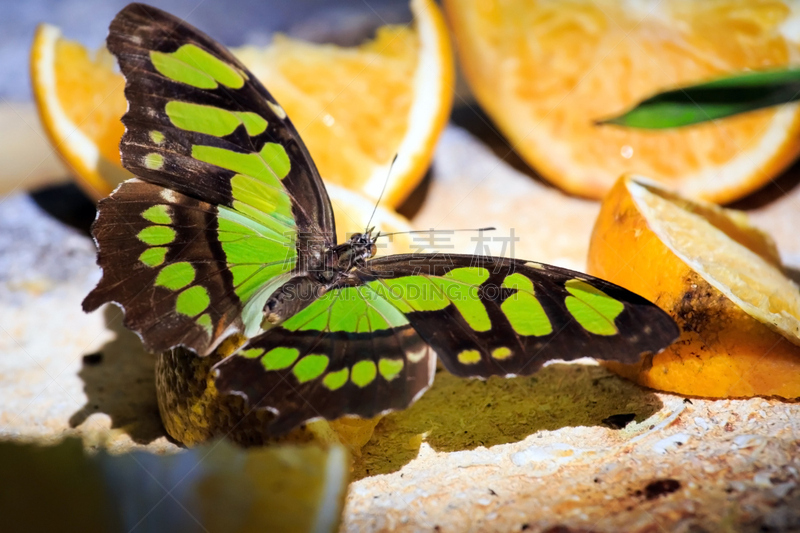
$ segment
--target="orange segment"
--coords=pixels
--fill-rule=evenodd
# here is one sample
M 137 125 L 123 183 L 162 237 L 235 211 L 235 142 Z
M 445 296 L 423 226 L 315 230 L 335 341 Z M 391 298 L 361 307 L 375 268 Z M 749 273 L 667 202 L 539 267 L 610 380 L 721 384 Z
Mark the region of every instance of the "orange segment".
M 104 48 L 92 55 L 82 45 L 62 39 L 59 29 L 48 25 L 40 25 L 35 33 L 30 62 L 34 96 L 45 131 L 54 147 L 87 191 L 96 199 L 105 196 L 118 184 L 132 176 L 120 166 L 119 142 L 124 131 L 120 118 L 128 107 L 123 93 L 124 82 L 121 76 L 113 71 L 114 60 Z
M 446 124 L 452 103 L 453 65 L 448 35 L 441 13 L 432 0 L 412 0 L 411 6 L 415 19 L 414 28 L 390 26 L 380 28 L 375 39 L 355 48 L 311 44 L 279 36 L 266 48 L 246 47 L 232 51 L 246 64 L 283 106 L 294 123 L 326 181 L 364 192 L 375 200 L 387 182 L 383 205 L 398 206 L 420 181 L 430 163 L 438 136 Z M 118 145 L 124 129 L 119 120 L 126 108 L 123 78 L 113 70 L 113 60 L 104 49 L 93 58 L 81 45 L 61 39 L 58 29 L 42 25 L 34 41 L 31 62 L 34 91 L 42 120 L 53 144 L 95 197 L 106 196 L 129 173 L 120 174 Z M 389 167 L 396 153 L 397 159 L 388 182 Z
M 676 320 L 682 332 L 680 339 L 661 353 L 637 365 L 606 363 L 609 368 L 645 386 L 684 394 L 711 397 L 767 396 L 800 397 L 800 289 L 781 272 L 777 250 L 769 237 L 749 225 L 745 214 L 705 203 L 686 200 L 652 182 L 622 177 L 604 201 L 591 237 L 587 272 L 623 286 L 655 302 Z
M 619 114 L 652 93 L 740 71 L 782 66 L 793 62 L 800 50 L 790 8 L 783 2 L 665 0 L 657 4 L 606 0 L 595 2 L 532 2 L 525 0 L 444 0 L 445 9 L 457 42 L 460 62 L 474 94 L 523 158 L 546 178 L 572 193 L 600 199 L 623 172 L 637 172 L 665 183 L 683 193 L 717 202 L 732 201 L 758 188 L 784 169 L 799 152 L 800 116 L 796 106 L 769 109 L 693 127 L 661 131 L 641 131 L 612 126 L 595 126 L 593 121 Z
M 123 135 L 124 129 L 122 123 L 115 119 L 126 110 L 126 101 L 120 91 L 120 78 L 112 72 L 115 62 L 112 56 L 104 49 L 99 49 L 92 58 L 87 50 L 76 43 L 59 38 L 55 46 L 55 57 L 59 59 L 54 62 L 57 99 L 61 102 L 67 102 L 71 104 L 63 108 L 67 118 L 79 127 L 84 134 L 95 142 L 102 155 L 112 161 L 120 161 L 119 144 L 115 140 Z
M 387 179 L 392 158 L 397 157 L 383 200 L 384 205 L 398 206 L 420 181 L 428 167 L 437 139 L 448 119 L 452 103 L 453 65 L 448 33 L 441 14 L 432 0 L 412 0 L 411 7 L 415 20 L 415 28 L 391 26 L 380 28 L 375 39 L 355 48 L 344 48 L 332 45 L 314 45 L 280 36 L 266 49 L 247 47 L 235 51 L 238 56 L 265 85 L 282 105 L 305 141 L 324 180 L 359 190 L 376 200 Z

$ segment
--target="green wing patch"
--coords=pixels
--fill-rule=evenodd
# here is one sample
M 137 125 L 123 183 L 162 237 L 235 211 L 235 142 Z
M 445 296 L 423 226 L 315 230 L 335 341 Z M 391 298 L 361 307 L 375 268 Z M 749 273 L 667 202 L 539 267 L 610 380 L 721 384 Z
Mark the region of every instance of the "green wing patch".
M 244 85 L 246 73 L 194 44 L 184 44 L 173 53 L 165 53 L 154 50 L 150 52 L 150 59 L 156 70 L 164 76 L 174 81 L 186 84 L 201 89 L 215 89 L 221 84 L 232 89 L 240 89 Z
M 610 336 L 620 333 L 615 324 L 615 319 L 624 311 L 624 304 L 599 290 L 581 279 L 572 279 L 565 282 L 565 289 L 571 294 L 564 300 L 567 308 L 573 317 L 588 331 L 597 335 L 603 335 Z
M 529 336 L 543 336 L 551 334 L 553 330 L 552 324 L 537 297 L 533 282 L 530 278 L 516 272 L 505 277 L 500 287 L 515 291 L 512 297 L 506 298 L 501 304 L 501 309 L 513 329 L 518 335 Z

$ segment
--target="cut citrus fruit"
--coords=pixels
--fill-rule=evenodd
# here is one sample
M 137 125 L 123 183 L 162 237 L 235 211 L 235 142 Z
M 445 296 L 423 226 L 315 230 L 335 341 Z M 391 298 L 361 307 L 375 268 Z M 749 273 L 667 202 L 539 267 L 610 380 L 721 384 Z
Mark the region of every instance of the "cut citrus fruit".
M 783 1 L 748 2 L 740 0 L 705 2 L 670 0 L 656 4 L 607 0 L 592 2 L 529 2 L 525 0 L 444 0 L 445 9 L 454 34 L 464 74 L 477 99 L 523 158 L 547 179 L 572 193 L 600 199 L 624 171 L 644 174 L 687 195 L 716 202 L 729 202 L 759 188 L 786 167 L 800 151 L 800 113 L 795 105 L 772 108 L 688 128 L 649 132 L 593 123 L 597 120 L 615 116 L 656 92 L 737 72 L 783 66 L 796 60 L 800 41 L 791 8 Z
M 623 286 L 651 300 L 669 313 L 677 322 L 682 332 L 680 339 L 661 353 L 636 365 L 605 363 L 609 368 L 645 386 L 684 394 L 711 397 L 779 396 L 787 398 L 800 397 L 800 290 L 781 270 L 777 251 L 769 236 L 750 226 L 744 213 L 718 207 L 713 204 L 689 201 L 650 181 L 622 177 L 604 201 L 592 234 L 589 253 L 588 272 Z
M 393 157 L 398 154 L 384 196 L 385 205 L 397 207 L 420 181 L 428 167 L 437 140 L 449 117 L 453 95 L 453 63 L 448 32 L 438 8 L 432 0 L 411 0 L 416 32 L 403 27 L 382 27 L 375 39 L 356 48 L 312 45 L 283 37 L 277 38 L 268 49 L 244 48 L 234 51 L 272 93 L 291 117 L 325 180 L 354 189 L 359 189 L 371 198 L 378 198 L 386 180 Z
M 200 463 L 212 463 L 198 469 L 203 476 L 197 481 L 198 511 L 209 531 L 272 531 L 300 533 L 307 532 L 336 532 L 340 524 L 351 470 L 351 459 L 343 446 L 331 445 L 326 449 L 316 446 L 273 446 L 241 451 L 223 441 L 197 450 L 204 455 Z
M 161 418 L 167 431 L 171 437 L 187 446 L 194 446 L 220 436 L 226 436 L 235 442 L 245 445 L 263 444 L 271 441 L 264 430 L 272 415 L 265 410 L 253 410 L 237 395 L 220 396 L 215 386 L 214 377 L 211 373 L 213 365 L 231 353 L 243 340 L 237 337 L 224 342 L 216 352 L 207 357 L 200 357 L 181 349 L 159 354 L 156 361 L 156 387 Z M 340 243 L 350 233 L 364 231 L 368 222 L 384 233 L 410 231 L 407 220 L 387 208 L 378 207 L 373 217 L 374 201 L 356 192 L 329 183 L 328 189 L 337 222 L 337 234 Z M 348 417 L 331 422 L 314 421 L 282 438 L 283 442 L 300 442 L 317 441 L 343 444 L 355 455 L 359 455 L 361 449 L 370 438 L 379 417 L 368 420 Z M 412 240 L 408 234 L 378 239 L 378 255 L 413 252 Z
M 437 140 L 449 116 L 452 103 L 453 63 L 447 30 L 438 8 L 432 0 L 412 0 L 415 28 L 388 26 L 380 28 L 375 39 L 355 48 L 311 44 L 280 36 L 267 48 L 244 47 L 233 51 L 280 102 L 305 142 L 324 179 L 377 198 L 386 182 L 383 204 L 397 207 L 421 180 L 430 163 Z M 57 29 L 46 25 L 38 29 L 31 56 L 32 82 L 44 127 L 54 145 L 95 198 L 105 196 L 120 182 L 118 144 L 124 129 L 119 120 L 126 109 L 121 75 L 113 71 L 113 60 L 104 49 L 94 59 L 81 45 L 61 39 Z M 389 167 L 397 154 L 388 183 Z
M 31 76 L 34 96 L 45 133 L 54 147 L 88 194 L 97 199 L 104 197 L 118 184 L 133 176 L 121 167 L 119 145 L 124 129 L 120 119 L 128 107 L 123 94 L 124 80 L 113 69 L 115 61 L 105 48 L 92 55 L 80 44 L 63 39 L 58 28 L 44 24 L 37 27 L 30 58 Z

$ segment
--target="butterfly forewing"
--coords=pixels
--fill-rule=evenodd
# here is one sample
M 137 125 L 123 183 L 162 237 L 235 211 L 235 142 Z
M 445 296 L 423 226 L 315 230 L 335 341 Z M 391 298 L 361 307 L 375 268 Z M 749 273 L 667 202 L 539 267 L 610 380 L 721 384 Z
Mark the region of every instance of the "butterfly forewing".
M 331 207 L 326 191 L 307 149 L 284 111 L 258 80 L 227 50 L 203 33 L 170 14 L 144 4 L 130 4 L 117 15 L 110 27 L 108 47 L 117 58 L 126 81 L 125 94 L 130 107 L 123 119 L 126 129 L 121 145 L 123 164 L 137 176 L 216 204 L 231 206 L 237 199 L 237 188 L 244 195 L 254 192 L 245 184 L 231 184 L 232 175 L 241 174 L 257 178 L 270 174 L 279 178 L 280 183 L 292 200 L 292 209 L 301 231 L 318 233 L 336 239 Z
M 125 94 L 130 107 L 123 119 L 126 129 L 121 144 L 122 164 L 142 180 L 161 188 L 135 198 L 137 214 L 117 201 L 143 189 L 141 184 L 122 186 L 99 206 L 100 214 L 94 230 L 104 277 L 83 305 L 87 311 L 114 300 L 127 311 L 126 324 L 139 333 L 150 350 L 161 350 L 180 344 L 207 355 L 223 336 L 238 330 L 250 335 L 260 330 L 261 309 L 268 296 L 315 245 L 335 244 L 335 231 L 329 199 L 309 154 L 285 113 L 264 88 L 228 51 L 194 28 L 157 9 L 133 3 L 120 12 L 111 25 L 107 46 L 115 55 L 126 78 Z M 217 306 L 221 312 L 204 314 L 191 334 L 173 325 L 186 323 L 180 304 L 186 300 L 183 286 L 159 283 L 160 271 L 189 273 L 185 265 L 214 264 L 203 271 L 208 287 L 215 287 L 210 306 Z M 140 213 L 167 206 L 174 217 L 198 226 L 166 229 L 140 229 L 148 220 Z M 147 314 L 144 295 L 159 293 L 159 319 Z M 210 215 L 191 218 L 199 202 Z M 172 241 L 149 234 L 177 232 Z M 155 268 L 146 263 L 166 249 Z M 159 249 L 139 258 L 142 246 Z M 129 263 L 118 258 L 131 255 Z

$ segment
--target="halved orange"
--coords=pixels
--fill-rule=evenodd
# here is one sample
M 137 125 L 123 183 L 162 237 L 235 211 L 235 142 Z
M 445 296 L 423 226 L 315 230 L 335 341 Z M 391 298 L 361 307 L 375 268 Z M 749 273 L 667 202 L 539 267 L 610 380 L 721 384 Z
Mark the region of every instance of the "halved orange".
M 351 458 L 342 446 L 334 445 L 324 448 L 315 445 L 299 446 L 288 445 L 252 448 L 245 452 L 223 440 L 199 450 L 196 456 L 202 462 L 189 488 L 193 493 L 203 525 L 210 531 L 276 531 L 288 533 L 332 533 L 339 530 L 350 477 Z
M 659 354 L 636 365 L 605 363 L 612 370 L 645 386 L 684 394 L 711 397 L 780 396 L 786 398 L 800 397 L 800 288 L 782 272 L 777 250 L 769 237 L 750 225 L 744 213 L 719 207 L 710 203 L 689 201 L 651 181 L 622 177 L 604 201 L 592 234 L 588 262 L 588 272 L 623 286 L 653 301 L 674 318 L 682 331 L 679 340 Z
M 449 116 L 452 103 L 453 61 L 447 30 L 440 12 L 433 0 L 411 0 L 411 7 L 415 20 L 414 27 L 388 26 L 380 28 L 375 39 L 354 48 L 312 44 L 279 36 L 266 48 L 246 47 L 232 50 L 275 96 L 294 123 L 326 181 L 357 190 L 376 200 L 386 182 L 383 205 L 397 207 L 421 180 L 430 163 L 437 140 Z M 40 115 L 50 140 L 94 198 L 106 196 L 127 174 L 119 165 L 118 144 L 124 130 L 119 120 L 126 109 L 123 78 L 113 70 L 114 60 L 104 49 L 92 55 L 78 43 L 63 40 L 58 29 L 44 24 L 37 31 L 31 54 L 32 83 Z M 389 165 L 397 154 L 397 158 L 389 178 Z
M 5 484 L 13 489 L 13 495 L 5 492 L 0 507 L 3 513 L 3 531 L 127 531 L 134 530 L 207 531 L 233 533 L 271 532 L 290 533 L 334 533 L 339 531 L 350 477 L 351 458 L 343 446 L 289 445 L 242 449 L 223 439 L 194 450 L 182 450 L 167 454 L 138 450 L 128 453 L 110 452 L 101 445 L 86 449 L 87 443 L 73 435 L 56 444 L 28 435 L 29 444 L 5 440 L 0 444 L 0 470 Z M 154 513 L 163 495 L 173 507 Z M 156 493 L 154 487 L 165 487 Z
M 445 10 L 455 37 L 461 66 L 475 96 L 522 157 L 544 177 L 571 193 L 600 199 L 623 172 L 635 172 L 664 183 L 686 195 L 716 202 L 730 202 L 762 186 L 786 167 L 800 153 L 800 113 L 795 105 L 763 110 L 705 124 L 672 130 L 650 131 L 595 125 L 596 120 L 618 115 L 652 93 L 737 72 L 796 64 L 800 50 L 792 8 L 784 1 L 721 0 L 707 3 L 693 0 L 665 0 L 657 3 L 604 0 L 589 2 L 533 2 L 526 0 L 444 0 Z

